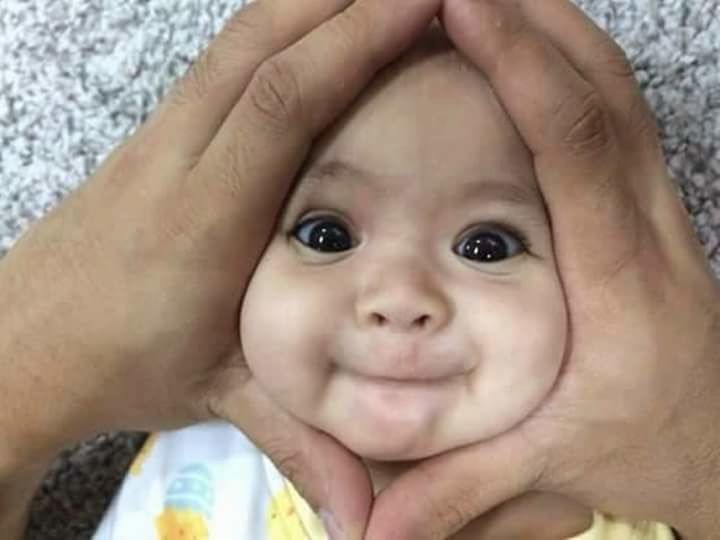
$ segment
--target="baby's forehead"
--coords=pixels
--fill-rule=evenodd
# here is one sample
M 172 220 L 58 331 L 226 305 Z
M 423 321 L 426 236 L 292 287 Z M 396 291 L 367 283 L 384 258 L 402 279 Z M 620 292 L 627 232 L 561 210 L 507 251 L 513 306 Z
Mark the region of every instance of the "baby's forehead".
M 395 61 L 382 70 L 371 84 L 365 94 L 374 94 L 373 88 L 382 88 L 386 90 L 405 85 L 422 85 L 440 81 L 450 82 L 456 86 L 466 84 L 472 85 L 475 90 L 483 89 L 484 93 L 476 98 L 490 97 L 494 99 L 494 95 L 490 87 L 487 77 L 460 52 L 455 47 L 438 24 L 433 24 L 420 38 Z M 437 106 L 443 106 L 443 101 L 438 101 Z M 407 94 L 412 97 L 413 92 Z
M 525 146 L 489 84 L 487 77 L 455 48 L 439 25 L 435 24 L 428 29 L 414 45 L 376 76 L 337 124 L 350 129 L 361 128 L 370 123 L 372 118 L 385 125 L 381 131 L 387 131 L 387 126 L 440 129 L 451 129 L 458 126 L 457 133 L 463 132 L 463 124 L 474 124 L 476 128 L 472 136 L 477 140 L 489 138 L 502 133 L 506 142 L 512 141 L 515 146 L 525 150 Z M 365 124 L 358 119 L 368 120 Z
M 455 179 L 488 178 L 498 180 L 512 178 L 532 189 L 536 188 L 531 156 L 484 76 L 455 50 L 438 27 L 429 30 L 425 36 L 396 62 L 379 74 L 351 108 L 315 145 L 308 164 L 344 162 L 359 164 L 389 177 L 400 177 L 423 183 L 452 183 Z

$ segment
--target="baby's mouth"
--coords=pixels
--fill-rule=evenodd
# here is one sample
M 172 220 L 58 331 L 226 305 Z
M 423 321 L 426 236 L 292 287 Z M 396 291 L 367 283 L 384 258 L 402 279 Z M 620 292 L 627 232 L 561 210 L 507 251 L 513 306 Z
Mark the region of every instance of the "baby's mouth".
M 397 388 L 408 385 L 413 385 L 419 388 L 425 386 L 432 386 L 453 381 L 459 379 L 465 375 L 464 373 L 445 375 L 423 376 L 406 375 L 395 373 L 387 375 L 377 375 L 347 368 L 347 372 L 352 375 L 368 382 L 385 385 L 388 389 Z
M 396 338 L 398 339 L 375 340 L 365 346 L 352 350 L 340 351 L 348 353 L 334 357 L 336 366 L 352 375 L 379 383 L 385 384 L 389 387 L 394 384 L 437 384 L 466 376 L 477 367 L 468 362 L 468 355 L 460 353 L 459 349 L 440 347 L 415 339 Z M 359 355 L 356 351 L 363 351 Z

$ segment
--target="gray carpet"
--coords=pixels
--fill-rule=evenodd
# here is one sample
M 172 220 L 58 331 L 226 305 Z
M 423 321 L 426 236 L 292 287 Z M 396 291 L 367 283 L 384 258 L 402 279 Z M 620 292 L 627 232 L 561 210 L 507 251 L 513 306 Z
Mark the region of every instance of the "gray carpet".
M 0 257 L 29 224 L 57 204 L 59 200 L 91 174 L 111 149 L 145 119 L 169 85 L 186 70 L 191 60 L 243 0 L 128 0 L 116 3 L 109 0 L 1 0 L 0 13 Z M 638 71 L 638 77 L 660 121 L 667 157 L 712 265 L 720 273 L 720 0 L 579 0 L 625 47 Z M 143 434 L 108 434 L 66 451 L 51 470 L 34 504 L 30 537 L 46 539 L 88 539 L 142 440 Z

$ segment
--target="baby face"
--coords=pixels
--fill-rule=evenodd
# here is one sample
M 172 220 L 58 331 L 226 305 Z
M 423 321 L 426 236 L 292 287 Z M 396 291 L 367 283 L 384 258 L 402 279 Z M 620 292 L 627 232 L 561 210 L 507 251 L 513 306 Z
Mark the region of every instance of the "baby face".
M 524 419 L 545 397 L 555 381 L 563 357 L 566 334 L 565 304 L 555 265 L 548 222 L 534 176 L 531 157 L 481 73 L 464 65 L 435 30 L 400 62 L 379 77 L 352 109 L 316 144 L 247 291 L 241 315 L 241 339 L 248 364 L 264 389 L 280 406 L 303 421 L 327 432 L 361 457 L 385 461 L 418 459 L 496 435 Z

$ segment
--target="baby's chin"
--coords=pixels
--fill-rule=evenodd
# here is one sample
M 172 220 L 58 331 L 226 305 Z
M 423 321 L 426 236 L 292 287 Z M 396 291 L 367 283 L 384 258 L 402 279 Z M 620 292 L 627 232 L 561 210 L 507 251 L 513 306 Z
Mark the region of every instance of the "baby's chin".
M 498 415 L 469 414 L 460 407 L 442 407 L 438 408 L 408 407 L 406 403 L 392 404 L 380 403 L 376 406 L 368 406 L 363 414 L 349 406 L 345 408 L 337 401 L 333 401 L 327 415 L 309 415 L 305 421 L 335 438 L 356 455 L 369 460 L 388 462 L 419 460 L 447 452 L 471 444 L 487 440 L 510 428 L 517 419 Z
M 398 430 L 390 432 L 364 433 L 359 430 L 350 429 L 337 433 L 329 433 L 353 453 L 364 459 L 379 462 L 389 462 L 412 461 L 426 458 L 452 450 L 466 444 L 469 441 L 453 440 L 429 434 Z

